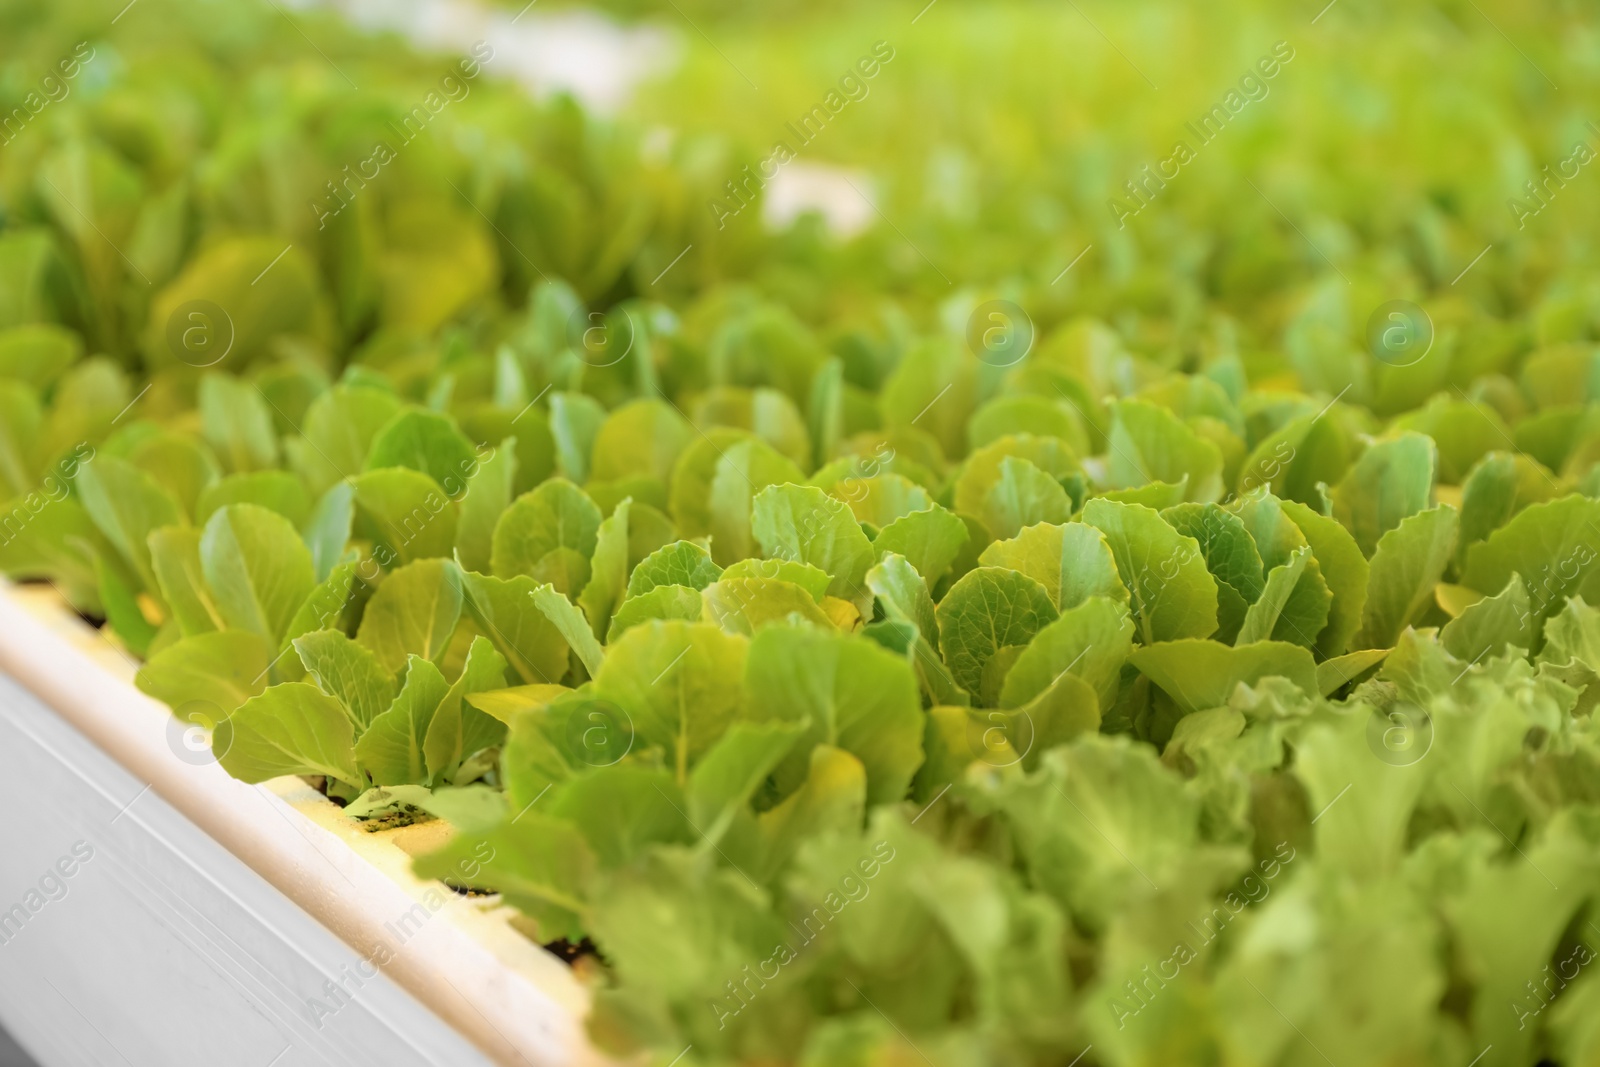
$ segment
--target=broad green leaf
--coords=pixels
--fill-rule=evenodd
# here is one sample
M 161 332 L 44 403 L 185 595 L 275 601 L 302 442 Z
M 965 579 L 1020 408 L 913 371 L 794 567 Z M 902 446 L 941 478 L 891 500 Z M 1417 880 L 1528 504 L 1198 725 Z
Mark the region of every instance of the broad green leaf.
M 297 637 L 292 643 L 309 676 L 323 692 L 338 699 L 349 715 L 358 733 L 364 730 L 393 703 L 396 693 L 395 675 L 368 649 L 335 630 L 319 630 Z
M 570 549 L 586 560 L 594 553 L 602 516 L 599 509 L 577 486 L 562 479 L 551 479 L 532 491 L 518 498 L 501 516 L 493 531 L 492 572 L 497 578 L 512 578 L 522 575 L 534 575 L 541 561 L 555 549 Z
M 631 628 L 608 648 L 605 661 L 595 679 L 594 694 L 617 705 L 629 719 L 637 749 L 659 748 L 676 781 L 686 784 L 691 767 L 718 740 L 745 707 L 742 689 L 748 640 L 724 633 L 710 624 L 655 620 Z
M 662 769 L 623 762 L 594 768 L 559 785 L 547 803 L 547 815 L 561 818 L 578 828 L 604 869 L 619 868 L 636 863 L 652 848 L 669 845 L 691 845 L 698 837 L 686 814 L 683 792 L 670 774 Z
M 1016 456 L 1006 456 L 999 461 L 997 476 L 984 495 L 979 510 L 974 513 L 996 537 L 1013 537 L 1025 527 L 1040 523 L 1058 524 L 1068 521 L 1074 512 L 1073 502 L 1060 482 L 1027 460 Z
M 888 618 L 912 624 L 934 653 L 938 653 L 938 622 L 928 586 L 905 557 L 891 553 L 883 556 L 877 565 L 868 571 L 866 581 Z
M 936 608 L 944 659 L 958 684 L 976 698 L 982 690 L 984 671 L 994 657 L 1007 647 L 1024 648 L 1058 614 L 1043 586 L 1022 573 L 995 567 L 979 567 L 967 573 L 950 588 Z
M 257 634 L 238 630 L 197 634 L 179 641 L 151 657 L 138 671 L 134 682 L 141 691 L 168 704 L 181 719 L 204 713 L 212 726 L 229 715 L 247 700 L 261 693 L 267 686 L 271 647 Z
M 904 657 L 910 662 L 926 695 L 933 705 L 970 706 L 972 697 L 959 687 L 928 639 L 924 637 L 914 623 L 892 619 L 886 619 L 865 625 L 860 631 L 863 636 Z
M 223 767 L 236 778 L 255 783 L 286 775 L 324 775 L 358 789 L 363 785 L 363 776 L 356 765 L 353 724 L 338 701 L 309 683 L 293 682 L 274 686 L 247 701 L 213 731 L 213 749 Z
M 344 557 L 353 527 L 355 508 L 353 487 L 347 482 L 339 482 L 327 490 L 318 501 L 303 526 L 303 537 L 312 553 L 314 568 L 318 581 L 325 581 Z
M 1216 445 L 1198 435 L 1168 409 L 1141 400 L 1125 400 L 1112 406 L 1113 419 L 1108 442 L 1108 477 L 1111 488 L 1135 488 L 1151 482 L 1185 483 L 1187 499 L 1204 502 L 1218 500 L 1223 493 L 1222 456 Z
M 1016 570 L 1040 582 L 1058 609 L 1074 607 L 1090 597 L 1103 596 L 1126 603 L 1129 595 L 1120 578 L 1110 546 L 1099 530 L 1080 522 L 1061 525 L 1042 524 L 1026 528 L 1013 538 L 989 544 L 978 559 L 982 565 Z
M 428 476 L 453 500 L 460 500 L 480 466 L 479 458 L 471 443 L 448 416 L 414 407 L 398 411 L 371 439 L 363 467 L 367 470 L 395 467 L 410 468 Z
M 201 378 L 198 400 L 203 435 L 226 470 L 236 473 L 271 469 L 277 466 L 279 458 L 278 437 L 273 427 L 272 410 L 266 398 L 253 383 L 218 373 L 210 373 Z
M 539 584 L 525 575 L 508 580 L 465 571 L 463 578 L 466 608 L 479 631 L 488 638 L 525 684 L 557 684 L 568 670 L 568 643 L 534 602 L 531 596 Z
M 1129 592 L 1129 605 L 1141 640 L 1146 644 L 1189 637 L 1206 638 L 1217 629 L 1217 588 L 1195 539 L 1181 535 L 1156 512 L 1143 506 L 1096 499 L 1084 505 L 1083 522 L 1101 531 L 1111 549 L 1122 582 Z
M 1509 646 L 1529 651 L 1536 642 L 1532 609 L 1525 582 L 1515 573 L 1500 594 L 1479 600 L 1442 627 L 1439 637 L 1444 649 L 1471 666 L 1485 657 L 1499 656 Z
M 1562 600 L 1577 594 L 1587 599 L 1600 599 L 1600 568 L 1593 565 L 1600 556 L 1600 501 L 1571 494 L 1560 499 L 1529 505 L 1480 543 L 1468 548 L 1463 583 L 1488 595 L 1503 591 L 1513 574 L 1522 575 L 1527 583 L 1536 627 L 1561 608 Z
M 275 645 L 285 636 L 289 623 L 316 583 L 310 553 L 291 523 L 276 513 L 252 504 L 234 504 L 218 510 L 207 523 L 200 544 L 201 568 L 219 613 L 229 627 L 255 632 Z
M 1272 640 L 1231 647 L 1212 640 L 1185 639 L 1137 647 L 1132 653 L 1129 662 L 1164 691 L 1187 713 L 1225 706 L 1238 684 L 1254 685 L 1266 676 L 1286 677 L 1307 693 L 1317 692 L 1316 667 L 1309 651 L 1300 646 Z
M 1373 444 L 1362 454 L 1331 493 L 1333 517 L 1346 527 L 1369 558 L 1375 552 L 1380 538 L 1407 517 L 1428 508 L 1435 474 L 1436 447 L 1430 439 L 1419 434 L 1408 432 Z
M 827 573 L 809 564 L 791 560 L 750 558 L 736 562 L 721 572 L 718 578 L 724 580 L 747 578 L 775 579 L 801 586 L 820 604 L 826 596 L 831 579 Z
M 357 532 L 374 543 L 373 557 L 385 568 L 422 559 L 453 556 L 459 508 L 430 477 L 408 468 L 386 468 L 359 474 L 351 480 L 357 511 Z
M 413 654 L 441 664 L 461 617 L 463 597 L 461 572 L 453 562 L 441 559 L 426 559 L 405 565 L 389 573 L 365 607 L 356 640 L 372 652 L 390 674 L 399 673 Z
M 424 750 L 425 739 L 435 711 L 448 692 L 449 685 L 436 666 L 426 658 L 409 656 L 403 686 L 388 708 L 375 717 L 356 742 L 355 752 L 360 765 L 378 786 L 420 784 L 429 779 Z
M 652 398 L 633 401 L 611 412 L 601 424 L 594 440 L 588 477 L 597 481 L 609 481 L 637 474 L 665 483 L 669 480 L 678 456 L 696 434 L 674 407 L 664 401 Z
M 630 524 L 634 506 L 632 498 L 624 498 L 597 529 L 596 545 L 591 562 L 591 575 L 578 598 L 596 638 L 604 641 L 614 612 L 625 597 L 630 574 Z
M 698 833 L 706 849 L 714 849 L 727 833 L 735 818 L 806 731 L 806 724 L 774 721 L 764 723 L 736 722 L 707 753 L 690 775 L 685 796 L 688 822 Z
M 517 437 L 508 437 L 500 442 L 491 455 L 476 464 L 475 471 L 465 480 L 465 494 L 460 499 L 455 548 L 455 555 L 462 567 L 482 573 L 490 570 L 493 532 L 500 515 L 510 506 L 518 466 L 516 449 Z
M 723 566 L 756 555 L 757 536 L 754 530 L 754 499 L 765 487 L 804 481 L 802 473 L 791 461 L 763 442 L 752 438 L 736 441 L 721 451 L 713 468 L 706 499 L 709 521 L 703 533 L 709 537 L 713 555 Z M 695 533 L 686 524 L 684 533 Z
M 758 721 L 781 720 L 806 727 L 804 738 L 774 775 L 781 794 L 788 794 L 805 780 L 812 744 L 827 744 L 852 752 L 867 770 L 869 803 L 889 803 L 903 798 L 922 759 L 923 716 L 916 678 L 907 660 L 863 638 L 812 629 L 775 626 L 760 630 L 750 643 L 744 678 L 746 706 Z
M 1052 479 L 1066 478 L 1078 470 L 1077 457 L 1068 444 L 1060 439 L 1014 434 L 1002 438 L 974 452 L 963 465 L 954 485 L 953 500 L 956 511 L 982 519 L 987 513 L 990 494 L 1002 477 L 1004 462 L 1009 457 L 1023 458 Z M 1001 531 L 993 530 L 995 536 L 1001 536 Z
M 584 912 L 597 861 L 582 836 L 572 824 L 531 810 L 486 832 L 458 834 L 440 849 L 418 857 L 413 868 L 419 878 L 439 879 L 453 885 L 491 888 L 501 894 L 507 902 L 536 919 L 541 937 L 582 937 L 587 923 L 580 924 L 578 916 Z
M 1326 626 L 1317 637 L 1316 651 L 1325 656 L 1338 656 L 1348 649 L 1351 640 L 1359 628 L 1366 601 L 1370 566 L 1351 534 L 1334 520 L 1315 512 L 1304 504 L 1286 500 L 1281 502 L 1281 510 L 1297 526 L 1313 553 L 1323 579 L 1332 595 Z
M 224 622 L 204 581 L 200 558 L 201 530 L 188 526 L 169 526 L 150 532 L 148 543 L 153 568 L 161 594 L 186 637 L 222 629 Z
M 1105 597 L 1093 597 L 1062 612 L 1061 616 L 1041 629 L 1023 651 L 1006 676 L 999 703 L 1002 708 L 1019 708 L 1043 694 L 1062 674 L 1073 674 L 1087 682 L 1097 697 L 1100 709 L 1109 709 L 1117 698 L 1122 667 L 1131 652 L 1134 628 L 1124 605 Z
M 904 556 L 931 585 L 936 585 L 947 573 L 970 536 L 965 523 L 958 516 L 937 505 L 926 509 L 912 512 L 894 520 L 881 529 L 872 543 L 875 552 L 880 559 L 891 552 Z
M 1393 648 L 1405 628 L 1413 623 L 1433 600 L 1434 588 L 1454 555 L 1458 513 L 1446 505 L 1412 515 L 1382 537 L 1372 558 L 1363 626 L 1354 643 L 1361 648 Z
M 1332 596 L 1322 579 L 1311 550 L 1308 546 L 1294 550 L 1287 562 L 1270 569 L 1261 595 L 1247 610 L 1234 644 L 1242 645 L 1273 639 L 1315 648 L 1317 634 L 1326 626 Z
M 709 551 L 694 542 L 680 540 L 658 549 L 639 563 L 633 570 L 627 584 L 627 597 L 639 596 L 660 585 L 680 585 L 699 590 L 717 580 L 723 570 L 712 561 Z
M 132 447 L 125 458 L 157 481 L 196 523 L 202 524 L 217 505 L 209 506 L 202 516 L 199 503 L 221 476 L 220 468 L 207 446 L 187 434 L 159 432 Z M 228 502 L 239 501 L 265 503 L 248 497 L 236 497 Z M 3 466 L 5 446 L 0 437 L 0 466 Z
M 337 385 L 312 401 L 301 428 L 302 438 L 291 454 L 295 466 L 301 473 L 314 493 L 324 492 L 335 483 L 357 475 L 367 469 L 366 460 L 374 438 L 400 411 L 402 402 L 389 391 L 360 385 Z
M 82 506 L 102 533 L 150 590 L 157 588 L 148 545 L 148 536 L 160 527 L 178 525 L 182 520 L 178 504 L 156 481 L 126 462 L 109 456 L 96 456 L 78 468 L 76 486 Z
M 659 586 L 640 596 L 624 600 L 612 617 L 608 630 L 607 644 L 615 643 L 619 637 L 631 627 L 652 620 L 678 620 L 692 622 L 700 621 L 704 613 L 704 604 L 701 591 L 682 586 Z
M 752 529 L 766 556 L 806 563 L 818 567 L 832 576 L 828 594 L 857 602 L 864 594 L 863 584 L 867 570 L 875 560 L 874 548 L 846 505 L 813 486 L 785 485 L 765 488 L 754 499 L 752 507 Z
M 286 518 L 298 528 L 305 526 L 311 512 L 311 503 L 299 479 L 289 472 L 274 470 L 260 470 L 229 475 L 211 484 L 200 493 L 194 507 L 194 521 L 202 527 L 214 512 L 227 504 L 242 503 L 256 504 L 276 512 Z
M 882 528 L 911 513 L 935 507 L 934 497 L 929 491 L 906 476 L 890 472 L 867 476 L 853 473 L 824 487 L 832 496 L 847 502 L 858 521 Z
M 440 701 L 427 725 L 423 748 L 431 780 L 435 783 L 452 779 L 463 760 L 488 747 L 500 744 L 506 733 L 504 724 L 467 703 L 464 697 L 473 693 L 496 690 L 504 687 L 507 662 L 486 638 L 475 636 L 460 675 L 450 686 Z
M 1497 451 L 1485 455 L 1469 473 L 1462 485 L 1461 527 L 1458 563 L 1465 561 L 1467 551 L 1472 545 L 1485 540 L 1528 505 L 1547 501 L 1561 495 L 1554 476 L 1530 456 Z
M 796 584 L 778 579 L 754 577 L 718 580 L 700 592 L 704 607 L 702 618 L 729 632 L 748 636 L 769 623 L 788 623 L 798 618 L 817 626 L 831 628 L 833 623 L 808 590 Z
M 542 612 L 583 664 L 584 668 L 592 678 L 597 673 L 604 658 L 604 652 L 591 630 L 587 620 L 574 604 L 550 585 L 543 585 L 534 589 L 531 594 L 535 607 Z

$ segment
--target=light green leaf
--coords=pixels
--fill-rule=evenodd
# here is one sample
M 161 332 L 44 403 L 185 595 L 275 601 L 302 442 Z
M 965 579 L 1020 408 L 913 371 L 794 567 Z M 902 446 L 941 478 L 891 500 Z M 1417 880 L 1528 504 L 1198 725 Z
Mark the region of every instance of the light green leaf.
M 549 684 L 558 683 L 568 670 L 568 644 L 559 631 L 533 602 L 532 594 L 539 585 L 532 578 L 521 576 L 508 580 L 465 571 L 463 575 L 466 605 L 474 622 L 524 682 Z
M 652 620 L 678 620 L 690 622 L 700 621 L 704 613 L 704 603 L 701 591 L 681 586 L 659 586 L 640 596 L 625 600 L 613 616 L 608 630 L 607 643 L 614 644 L 621 635 L 633 626 Z
M 459 500 L 468 489 L 469 481 L 477 474 L 480 463 L 472 444 L 448 416 L 412 406 L 398 412 L 372 437 L 363 467 L 367 470 L 395 467 L 409 468 L 426 475 L 441 487 L 450 499 Z
M 453 562 L 443 559 L 423 559 L 390 572 L 365 607 L 356 641 L 372 651 L 387 671 L 397 674 L 414 654 L 441 664 L 460 619 L 463 601 L 461 572 Z
M 656 550 L 639 563 L 633 570 L 628 582 L 627 597 L 639 596 L 659 586 L 678 585 L 700 590 L 717 580 L 723 570 L 712 561 L 709 551 L 694 542 L 679 540 Z
M 1168 409 L 1141 400 L 1125 400 L 1111 406 L 1113 419 L 1108 442 L 1108 475 L 1111 488 L 1136 488 L 1152 482 L 1186 483 L 1186 499 L 1202 502 L 1217 500 L 1223 494 L 1222 457 L 1216 445 L 1197 434 Z
M 1206 638 L 1217 629 L 1217 586 L 1194 539 L 1181 535 L 1154 511 L 1143 506 L 1095 499 L 1084 505 L 1082 520 L 1102 532 L 1111 549 L 1123 584 L 1129 591 L 1129 604 L 1140 637 L 1145 644 L 1191 637 Z
M 540 585 L 530 594 L 536 608 L 543 613 L 583 664 L 591 678 L 597 673 L 604 659 L 604 652 L 591 630 L 587 620 L 574 604 L 550 585 Z
M 395 677 L 371 651 L 336 630 L 319 630 L 297 637 L 292 643 L 308 674 L 322 691 L 339 700 L 346 710 L 358 732 L 364 730 L 394 702 L 396 691 Z
M 222 629 L 224 622 L 212 599 L 204 580 L 200 559 L 201 530 L 187 526 L 169 526 L 150 532 L 148 539 L 152 565 L 161 593 L 186 637 Z
M 956 682 L 975 698 L 981 693 L 985 668 L 1004 647 L 1024 647 L 1058 615 L 1043 586 L 1024 574 L 996 567 L 979 567 L 967 573 L 950 588 L 936 609 L 944 658 Z
M 874 549 L 847 506 L 814 486 L 784 485 L 765 488 L 752 501 L 752 529 L 766 556 L 808 563 L 832 575 L 828 594 L 852 601 L 861 599 L 866 572 L 875 560 Z
M 1382 537 L 1372 558 L 1363 628 L 1354 641 L 1359 648 L 1392 648 L 1405 628 L 1416 620 L 1433 600 L 1434 589 L 1453 557 L 1457 527 L 1457 512 L 1446 505 L 1410 516 Z
M 1284 676 L 1309 693 L 1318 692 L 1315 664 L 1308 650 L 1300 646 L 1272 640 L 1232 647 L 1211 640 L 1185 639 L 1142 646 L 1134 650 L 1129 661 L 1165 692 L 1186 712 L 1190 713 L 1226 705 L 1239 683 L 1253 685 L 1266 676 Z
M 360 765 L 377 784 L 385 786 L 425 783 L 429 776 L 424 750 L 425 738 L 436 710 L 449 691 L 449 685 L 436 666 L 427 659 L 414 655 L 409 657 L 403 686 L 388 708 L 374 718 L 356 743 L 355 752 Z
M 351 481 L 358 512 L 357 532 L 374 543 L 374 558 L 384 567 L 430 558 L 453 556 L 458 520 L 458 507 L 430 477 L 408 468 L 386 468 L 357 475 Z
M 455 549 L 456 558 L 463 568 L 481 573 L 490 570 L 493 532 L 500 515 L 510 506 L 517 469 L 516 438 L 511 436 L 501 441 L 489 457 L 481 461 L 466 482 L 466 491 L 460 500 Z M 624 530 L 626 525 L 626 512 L 624 508 Z
M 267 686 L 271 647 L 259 636 L 248 631 L 236 630 L 204 633 L 188 637 L 155 654 L 138 671 L 134 683 L 143 692 L 169 705 L 180 718 L 189 719 L 191 714 L 204 713 L 212 726 L 223 719 L 252 697 L 261 693 Z
M 807 727 L 805 736 L 775 774 L 780 793 L 787 794 L 805 781 L 812 745 L 832 745 L 856 755 L 867 771 L 869 803 L 889 803 L 903 798 L 922 759 L 923 716 L 916 678 L 907 660 L 863 638 L 814 629 L 773 626 L 759 631 L 750 643 L 744 681 L 747 706 L 757 721 L 781 720 Z
M 1116 563 L 1109 544 L 1099 530 L 1080 522 L 1061 525 L 1041 524 L 1024 529 L 1014 538 L 995 542 L 985 548 L 979 558 L 981 565 L 1016 570 L 1040 582 L 1058 608 L 1064 610 L 1095 596 L 1103 596 L 1127 604 L 1128 593 L 1118 574 Z
M 230 628 L 244 629 L 261 635 L 276 646 L 285 636 L 289 623 L 316 583 L 309 551 L 290 522 L 274 512 L 251 504 L 234 504 L 217 511 L 207 523 L 199 546 L 202 570 L 218 611 Z
M 473 640 L 461 673 L 442 698 L 427 725 L 423 748 L 431 782 L 451 780 L 463 760 L 488 747 L 500 744 L 507 732 L 504 724 L 467 703 L 464 698 L 470 694 L 504 688 L 507 662 L 485 638 L 476 635 Z
M 252 784 L 287 775 L 325 775 L 359 790 L 365 782 L 355 760 L 353 724 L 338 701 L 308 683 L 294 682 L 274 686 L 247 701 L 213 732 L 213 749 L 223 767 L 234 776 Z
M 1072 674 L 1085 680 L 1097 697 L 1100 710 L 1112 708 L 1118 695 L 1122 667 L 1131 652 L 1134 626 L 1125 606 L 1106 597 L 1093 597 L 1069 609 L 1038 632 L 1007 673 L 999 703 L 1002 708 L 1019 708 L 1043 694 L 1061 674 Z
M 82 506 L 97 527 L 149 589 L 154 590 L 158 585 L 150 559 L 149 534 L 162 527 L 176 525 L 183 521 L 177 502 L 153 479 L 128 463 L 110 456 L 98 455 L 79 467 L 75 483 Z
M 493 531 L 492 572 L 496 578 L 512 578 L 522 575 L 534 575 L 542 559 L 556 549 L 570 549 L 586 560 L 594 553 L 602 516 L 598 507 L 578 487 L 563 479 L 556 478 L 547 481 L 531 492 L 522 495 L 502 514 Z
M 904 556 L 931 585 L 936 585 L 943 578 L 969 539 L 970 533 L 960 517 L 937 505 L 909 513 L 884 526 L 873 541 L 873 548 L 879 559 L 891 552 Z
M 651 621 L 630 629 L 608 648 L 606 659 L 595 679 L 594 693 L 618 706 L 630 720 L 638 749 L 658 747 L 678 783 L 687 783 L 689 769 L 719 739 L 744 707 L 742 685 L 748 641 L 743 637 L 726 634 L 711 624 Z
M 1375 551 L 1380 538 L 1407 517 L 1428 508 L 1435 472 L 1436 447 L 1430 439 L 1417 433 L 1408 432 L 1370 445 L 1330 494 L 1334 517 L 1350 531 L 1369 558 Z

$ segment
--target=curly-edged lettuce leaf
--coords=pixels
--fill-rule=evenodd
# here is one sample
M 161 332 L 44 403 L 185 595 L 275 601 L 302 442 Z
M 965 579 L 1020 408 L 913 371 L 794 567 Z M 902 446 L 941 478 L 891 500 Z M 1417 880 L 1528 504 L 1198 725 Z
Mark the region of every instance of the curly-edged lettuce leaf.
M 939 602 L 936 613 L 944 659 L 957 683 L 973 697 L 980 697 L 984 690 L 985 672 L 998 656 L 1019 654 L 1058 614 L 1043 585 L 1022 573 L 998 567 L 978 567 L 959 579 Z
M 966 523 L 958 516 L 935 504 L 930 507 L 903 515 L 881 528 L 871 543 L 879 559 L 892 552 L 904 556 L 930 584 L 935 585 L 946 575 L 971 536 Z
M 1372 560 L 1363 625 L 1354 642 L 1357 648 L 1393 648 L 1403 630 L 1417 620 L 1434 599 L 1434 589 L 1454 555 L 1458 515 L 1452 507 L 1441 506 L 1409 516 L 1380 539 Z
M 370 650 L 337 630 L 320 630 L 297 637 L 292 644 L 310 679 L 324 692 L 336 698 L 346 710 L 358 732 L 366 729 L 394 701 L 397 688 L 393 672 L 384 666 Z

